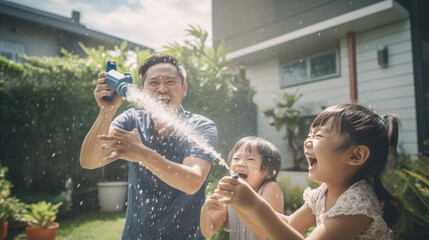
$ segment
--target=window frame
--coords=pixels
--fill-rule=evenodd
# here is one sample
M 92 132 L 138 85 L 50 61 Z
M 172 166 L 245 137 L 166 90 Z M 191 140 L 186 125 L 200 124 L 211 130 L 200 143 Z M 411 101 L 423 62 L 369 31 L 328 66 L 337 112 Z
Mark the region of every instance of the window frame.
M 296 86 L 310 83 L 322 80 L 340 76 L 341 75 L 340 66 L 340 59 L 339 48 L 329 50 L 325 51 L 315 54 L 309 56 L 303 59 L 295 60 L 291 61 L 281 64 L 280 69 L 280 89 Z M 312 59 L 325 55 L 331 54 L 332 53 L 336 54 L 335 55 L 335 73 L 333 73 L 317 77 L 312 78 L 311 75 L 311 59 Z M 303 82 L 290 84 L 285 84 L 284 81 L 284 68 L 290 66 L 294 65 L 298 63 L 302 63 L 303 62 L 305 63 L 306 71 L 306 78 Z
M 21 55 L 26 54 L 26 49 L 24 44 L 19 43 L 15 42 L 11 42 L 3 40 L 0 40 L 0 56 L 3 56 L 7 58 L 4 54 L 11 54 L 11 59 L 9 59 L 16 62 L 20 62 L 19 61 L 18 55 Z

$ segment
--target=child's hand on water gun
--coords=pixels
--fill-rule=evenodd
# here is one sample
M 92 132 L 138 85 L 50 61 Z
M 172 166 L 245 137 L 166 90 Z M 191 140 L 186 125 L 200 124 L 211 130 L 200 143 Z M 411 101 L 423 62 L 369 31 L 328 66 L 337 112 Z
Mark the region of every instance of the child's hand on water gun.
M 217 190 L 216 188 L 216 193 L 222 196 L 222 200 L 224 203 L 240 209 L 244 209 L 254 206 L 252 205 L 253 199 L 258 196 L 255 191 L 242 179 L 235 175 L 233 176 L 229 176 L 222 178 L 219 182 Z

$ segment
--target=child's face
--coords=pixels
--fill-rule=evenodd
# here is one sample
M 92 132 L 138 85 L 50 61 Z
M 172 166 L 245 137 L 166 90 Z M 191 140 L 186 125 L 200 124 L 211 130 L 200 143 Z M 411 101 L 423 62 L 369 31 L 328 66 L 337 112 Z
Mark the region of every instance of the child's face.
M 312 181 L 330 183 L 330 182 L 345 179 L 342 177 L 346 177 L 347 160 L 351 153 L 350 149 L 339 149 L 342 145 L 345 139 L 344 135 L 340 134 L 339 126 L 332 126 L 334 120 L 330 119 L 324 126 L 320 126 L 316 128 L 311 128 L 308 137 L 304 143 L 304 151 L 309 167 L 309 176 Z
M 240 178 L 244 179 L 256 192 L 260 186 L 263 182 L 268 176 L 268 170 L 261 171 L 262 158 L 260 154 L 258 153 L 256 149 L 252 149 L 252 151 L 248 152 L 245 145 L 244 145 L 236 151 L 233 155 L 231 162 L 231 170 L 239 174 Z

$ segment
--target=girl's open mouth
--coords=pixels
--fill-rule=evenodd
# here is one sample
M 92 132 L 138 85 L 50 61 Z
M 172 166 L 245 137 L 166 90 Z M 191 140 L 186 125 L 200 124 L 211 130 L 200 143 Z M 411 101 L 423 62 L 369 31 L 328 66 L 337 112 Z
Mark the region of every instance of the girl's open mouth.
M 317 164 L 317 159 L 312 157 L 310 157 L 308 156 L 309 163 L 309 167 L 308 170 L 310 170 L 314 169 Z
M 243 180 L 247 179 L 248 176 L 247 173 L 241 172 L 237 172 L 237 173 L 241 179 L 242 178 Z

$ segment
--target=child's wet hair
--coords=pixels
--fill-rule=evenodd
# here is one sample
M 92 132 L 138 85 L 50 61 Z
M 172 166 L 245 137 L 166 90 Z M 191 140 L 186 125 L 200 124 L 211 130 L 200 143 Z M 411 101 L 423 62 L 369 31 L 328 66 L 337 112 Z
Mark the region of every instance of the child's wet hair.
M 338 150 L 360 145 L 364 145 L 369 148 L 370 154 L 367 160 L 354 177 L 353 181 L 355 182 L 366 179 L 373 184 L 374 190 L 378 198 L 383 204 L 383 216 L 388 226 L 392 227 L 399 218 L 399 201 L 388 192 L 384 187 L 380 178 L 387 163 L 389 152 L 393 163 L 396 161 L 396 151 L 398 139 L 398 135 L 399 119 L 394 115 L 380 115 L 369 109 L 359 104 L 340 104 L 328 108 L 319 113 L 310 126 L 310 128 L 315 128 L 323 126 L 331 119 L 333 119 L 331 127 L 338 127 L 339 133 L 345 136 L 343 145 Z
M 230 152 L 228 158 L 227 164 L 230 166 L 233 156 L 242 146 L 245 146 L 246 151 L 250 153 L 255 150 L 261 155 L 262 159 L 261 167 L 261 171 L 268 170 L 270 176 L 266 181 L 276 181 L 276 177 L 277 177 L 280 170 L 281 159 L 281 155 L 279 151 L 275 145 L 263 138 L 254 136 L 247 136 L 249 137 L 244 137 L 239 140 L 234 146 Z

